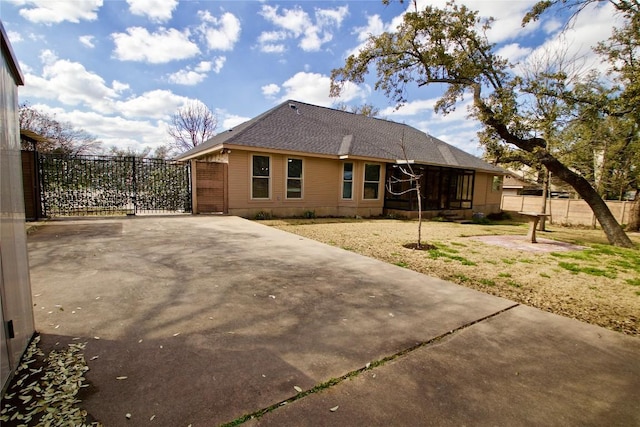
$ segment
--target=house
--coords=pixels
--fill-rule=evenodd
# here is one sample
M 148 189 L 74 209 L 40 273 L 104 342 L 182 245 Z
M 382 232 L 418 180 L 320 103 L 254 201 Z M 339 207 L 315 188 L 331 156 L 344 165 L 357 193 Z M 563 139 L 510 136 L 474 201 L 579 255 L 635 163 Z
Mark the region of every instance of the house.
M 0 83 L 1 88 L 0 133 L 0 222 L 0 297 L 2 324 L 0 331 L 0 383 L 3 394 L 25 351 L 35 331 L 27 249 L 21 168 L 20 135 L 18 120 L 18 86 L 25 83 L 1 20 L 0 22 L 1 47 L 2 57 Z
M 508 170 L 503 181 L 503 195 L 531 195 L 538 196 L 542 195 L 542 186 L 538 183 L 529 181 L 515 173 Z
M 282 217 L 303 215 L 310 212 L 318 216 L 361 216 L 366 217 L 383 215 L 416 216 L 417 200 L 415 191 L 402 192 L 412 183 L 398 184 L 397 188 L 387 188 L 391 176 L 404 177 L 401 170 L 410 167 L 421 176 L 423 212 L 433 217 L 444 212 L 469 217 L 475 212 L 491 213 L 500 211 L 503 170 L 412 127 L 391 121 L 289 100 L 240 125 L 219 134 L 179 156 L 178 160 L 206 161 L 225 164 L 224 177 L 220 179 L 224 194 L 224 212 L 250 218 L 260 214 Z M 198 187 L 194 192 L 194 202 L 200 192 Z M 203 209 L 194 209 L 195 214 Z

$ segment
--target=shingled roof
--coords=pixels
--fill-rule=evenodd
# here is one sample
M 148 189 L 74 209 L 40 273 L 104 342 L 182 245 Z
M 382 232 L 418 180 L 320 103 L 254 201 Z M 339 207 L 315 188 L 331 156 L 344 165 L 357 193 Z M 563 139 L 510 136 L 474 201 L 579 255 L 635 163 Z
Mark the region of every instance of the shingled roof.
M 290 152 L 298 152 L 302 155 L 314 155 L 333 156 L 337 159 L 342 158 L 362 158 L 388 162 L 407 159 L 422 164 L 471 169 L 500 173 L 505 171 L 410 126 L 391 121 L 309 104 L 292 100 L 288 100 L 258 116 L 233 128 L 216 135 L 198 146 L 180 155 L 177 160 L 189 159 L 232 146 L 241 146 L 259 149 L 280 150 Z M 401 146 L 404 145 L 406 158 Z

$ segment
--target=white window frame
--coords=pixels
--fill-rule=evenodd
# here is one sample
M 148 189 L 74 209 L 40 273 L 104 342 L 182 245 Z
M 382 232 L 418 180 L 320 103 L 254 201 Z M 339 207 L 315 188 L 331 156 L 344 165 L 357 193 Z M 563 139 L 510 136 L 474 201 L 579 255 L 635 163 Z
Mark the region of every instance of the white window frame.
M 287 157 L 285 166 L 286 170 L 285 175 L 285 198 L 288 200 L 302 200 L 304 196 L 304 172 L 305 168 L 304 163 L 304 159 L 295 157 Z M 300 177 L 289 177 L 289 170 L 288 166 L 290 160 L 299 160 L 301 163 L 301 173 Z M 289 179 L 296 180 L 300 180 L 300 197 L 289 197 Z
M 273 163 L 271 155 L 261 154 L 252 154 L 250 162 L 250 192 L 251 200 L 270 200 L 271 198 L 272 190 L 271 186 L 272 180 L 272 175 Z M 256 157 L 265 157 L 269 159 L 269 176 L 257 176 L 253 174 L 254 158 Z M 254 197 L 254 189 L 253 182 L 255 178 L 262 179 L 267 179 L 268 185 L 268 197 Z
M 382 166 L 377 163 L 365 163 L 363 170 L 363 184 L 362 189 L 363 187 L 362 200 L 380 200 L 380 185 L 382 178 Z M 366 174 L 367 166 L 377 166 L 379 171 L 378 181 L 366 181 Z M 376 182 L 377 186 L 377 198 L 367 198 L 365 189 L 367 184 L 371 184 Z

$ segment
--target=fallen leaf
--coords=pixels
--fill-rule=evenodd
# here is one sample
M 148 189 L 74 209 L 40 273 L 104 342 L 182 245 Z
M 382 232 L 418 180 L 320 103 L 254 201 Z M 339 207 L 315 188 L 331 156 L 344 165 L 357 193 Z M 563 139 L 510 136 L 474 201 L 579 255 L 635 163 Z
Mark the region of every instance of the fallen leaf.
M 338 410 L 339 406 L 335 406 L 335 407 L 330 408 L 331 413 L 332 412 L 336 412 Z

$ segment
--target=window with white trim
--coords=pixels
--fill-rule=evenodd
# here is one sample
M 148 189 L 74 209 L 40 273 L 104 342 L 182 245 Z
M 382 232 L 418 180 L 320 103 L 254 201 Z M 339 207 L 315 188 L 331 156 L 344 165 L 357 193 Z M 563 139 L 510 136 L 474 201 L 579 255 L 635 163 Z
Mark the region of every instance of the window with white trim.
M 374 200 L 379 198 L 380 174 L 380 164 L 365 164 L 364 182 L 364 186 L 363 199 L 370 199 Z
M 270 156 L 254 155 L 252 157 L 252 190 L 251 199 L 270 199 L 270 176 L 271 178 L 270 170 Z
M 353 199 L 353 163 L 343 163 L 342 196 L 343 199 Z
M 302 159 L 288 158 L 287 161 L 287 186 L 286 199 L 298 199 L 302 198 L 303 164 Z

